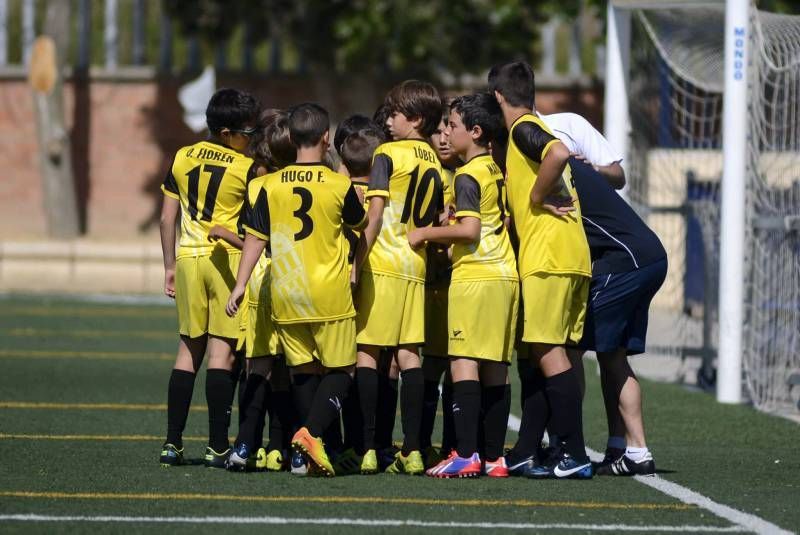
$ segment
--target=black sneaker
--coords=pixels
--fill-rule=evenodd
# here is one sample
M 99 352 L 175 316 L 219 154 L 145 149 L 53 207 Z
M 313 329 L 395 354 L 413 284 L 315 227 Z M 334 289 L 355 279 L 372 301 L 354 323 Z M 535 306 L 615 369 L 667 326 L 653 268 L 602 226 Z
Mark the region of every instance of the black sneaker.
M 641 475 L 655 475 L 655 463 L 649 450 L 640 461 L 635 461 L 624 455 L 609 465 L 608 469 L 603 471 L 602 475 L 626 476 Z
M 607 447 L 602 461 L 598 463 L 594 463 L 594 467 L 596 475 L 613 475 L 611 472 L 611 465 L 625 454 L 625 449 L 621 448 L 613 448 Z
M 159 461 L 161 465 L 165 467 L 176 466 L 184 464 L 183 452 L 183 448 L 179 449 L 174 445 L 170 443 L 165 443 L 162 448 Z
M 510 454 L 510 450 L 506 450 L 505 460 L 507 467 L 509 476 L 514 477 L 524 477 L 528 470 L 529 470 L 538 464 L 536 457 L 532 455 L 519 459 L 513 459 Z
M 231 448 L 228 448 L 222 452 L 217 452 L 207 445 L 204 461 L 205 466 L 209 468 L 220 468 L 225 469 L 228 458 L 231 452 Z
M 558 456 L 553 455 L 549 463 L 531 467 L 523 474 L 527 477 L 537 479 L 591 479 L 593 475 L 592 465 L 588 457 L 579 458 L 575 458 L 565 451 L 561 450 Z

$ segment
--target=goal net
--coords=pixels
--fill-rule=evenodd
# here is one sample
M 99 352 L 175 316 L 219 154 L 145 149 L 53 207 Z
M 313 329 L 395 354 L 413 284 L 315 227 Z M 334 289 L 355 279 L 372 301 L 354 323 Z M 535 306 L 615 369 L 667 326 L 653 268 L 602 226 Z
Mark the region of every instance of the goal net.
M 718 332 L 720 206 L 723 159 L 722 155 L 725 15 L 724 6 L 661 8 L 635 9 L 631 19 L 629 103 L 631 129 L 627 170 L 630 200 L 661 238 L 669 254 L 669 274 L 652 306 L 648 353 L 681 357 L 684 362 L 697 362 L 697 380 L 706 386 L 713 386 Z M 745 391 L 755 406 L 762 410 L 798 412 L 790 397 L 790 377 L 800 370 L 800 106 L 800 17 L 767 13 L 750 8 L 750 46 L 748 70 L 748 107 L 740 111 L 747 116 L 745 240 L 745 284 L 743 362 Z

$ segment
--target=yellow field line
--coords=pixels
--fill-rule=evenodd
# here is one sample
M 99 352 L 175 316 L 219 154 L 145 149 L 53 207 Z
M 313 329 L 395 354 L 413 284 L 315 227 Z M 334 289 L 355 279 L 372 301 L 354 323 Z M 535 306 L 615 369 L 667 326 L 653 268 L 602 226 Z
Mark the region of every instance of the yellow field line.
M 46 440 L 69 441 L 158 441 L 163 440 L 164 436 L 146 435 L 61 435 L 39 434 L 12 434 L 0 433 L 0 440 Z M 183 437 L 183 441 L 197 442 L 208 441 L 207 437 Z
M 167 493 L 99 493 L 79 492 L 75 493 L 51 492 L 0 491 L 0 497 L 15 498 L 74 499 L 105 500 L 143 500 L 160 501 L 173 500 L 188 501 L 195 500 L 287 503 L 364 504 L 408 505 L 490 507 L 506 506 L 513 507 L 571 508 L 586 509 L 682 510 L 695 509 L 696 505 L 682 504 L 631 503 L 605 502 L 513 500 L 403 498 L 364 496 L 277 496 L 241 495 L 186 493 L 171 494 Z
M 0 316 L 98 316 L 107 317 L 111 316 L 118 317 L 151 317 L 155 316 L 164 317 L 175 317 L 176 313 L 175 309 L 171 307 L 158 307 L 134 309 L 130 309 L 119 307 L 90 307 L 88 308 L 77 305 L 73 307 L 47 307 L 43 306 L 39 307 L 5 307 L 0 309 Z
M 141 352 L 114 352 L 92 351 L 71 351 L 49 350 L 12 350 L 0 349 L 0 358 L 75 358 L 109 360 L 175 360 L 175 354 L 169 353 Z
M 95 338 L 128 337 L 158 339 L 178 339 L 178 332 L 168 331 L 157 331 L 135 330 L 126 331 L 116 330 L 65 330 L 49 329 L 27 328 L 13 328 L 2 331 L 2 335 L 17 337 L 58 337 L 81 338 Z

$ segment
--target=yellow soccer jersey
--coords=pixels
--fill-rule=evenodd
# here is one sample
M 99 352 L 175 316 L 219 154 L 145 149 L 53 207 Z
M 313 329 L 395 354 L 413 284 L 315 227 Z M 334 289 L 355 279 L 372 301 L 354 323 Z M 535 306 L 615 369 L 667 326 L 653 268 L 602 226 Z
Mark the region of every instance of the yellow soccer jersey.
M 575 210 L 565 217 L 559 217 L 531 204 L 530 195 L 537 178 L 541 162 L 552 145 L 558 141 L 544 123 L 537 116 L 526 114 L 516 120 L 510 129 L 506 163 L 509 207 L 520 243 L 518 261 L 521 278 L 535 273 L 591 275 L 591 269 L 588 245 L 582 224 L 580 206 L 572 180 L 570 166 L 566 166 L 562 176 L 562 194 L 572 196 L 575 200 Z
M 457 243 L 453 245 L 453 268 L 452 281 L 473 280 L 518 280 L 515 257 L 504 221 L 506 217 L 505 206 L 505 181 L 500 169 L 488 153 L 473 158 L 456 170 L 454 184 L 456 204 L 456 217 L 475 217 L 480 220 L 481 226 L 479 241 L 471 244 Z
M 367 199 L 380 196 L 386 199 L 381 230 L 368 256 L 364 269 L 372 272 L 421 282 L 425 281 L 426 265 L 426 250 L 415 251 L 408 245 L 407 234 L 411 229 L 431 226 L 443 208 L 442 193 L 442 167 L 434 151 L 426 141 L 409 139 L 384 143 L 377 148 L 374 155 Z
M 348 263 L 352 264 L 354 259 L 358 240 L 361 234 L 360 232 L 350 228 L 345 228 L 344 233 L 349 245 L 348 259 Z M 366 195 L 368 188 L 368 183 L 360 181 L 363 179 L 351 179 L 354 187 L 364 198 Z M 368 203 L 365 197 L 365 199 L 363 204 L 366 211 L 368 207 Z
M 347 259 L 348 245 L 343 233 L 343 225 L 357 226 L 364 221 L 366 214 L 349 179 L 319 163 L 307 164 L 292 164 L 277 172 L 266 175 L 253 210 L 247 216 L 246 231 L 270 242 L 271 249 L 270 288 L 273 321 L 280 324 L 332 321 L 354 316 Z
M 251 305 L 257 305 L 264 299 L 270 298 L 268 292 L 261 292 L 265 282 L 268 282 L 271 260 L 266 251 L 261 255 L 251 275 L 249 282 L 248 300 Z M 250 181 L 248 185 L 247 200 L 247 207 L 251 213 L 256 203 L 259 193 L 263 186 L 265 174 Z M 246 317 L 247 313 L 242 316 Z
M 233 250 L 233 247 L 221 240 L 215 244 L 208 241 L 208 232 L 213 226 L 219 225 L 241 236 L 240 218 L 248 180 L 254 177 L 256 168 L 252 159 L 226 146 L 209 141 L 203 141 L 179 150 L 161 188 L 164 194 L 179 200 L 181 205 L 181 229 L 179 254 L 190 254 L 197 255 L 210 254 L 214 247 L 220 245 Z
M 442 176 L 443 188 L 443 203 L 445 208 L 455 205 L 454 176 L 454 171 L 443 168 Z

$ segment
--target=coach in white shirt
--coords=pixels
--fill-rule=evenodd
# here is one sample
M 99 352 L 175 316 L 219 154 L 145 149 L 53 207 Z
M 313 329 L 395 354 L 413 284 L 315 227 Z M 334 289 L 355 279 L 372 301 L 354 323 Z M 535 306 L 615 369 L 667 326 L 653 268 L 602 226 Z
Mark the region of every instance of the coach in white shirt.
M 625 173 L 621 165 L 622 156 L 614 150 L 604 136 L 593 127 L 583 116 L 573 113 L 559 113 L 544 115 L 536 113 L 542 119 L 555 136 L 561 140 L 575 157 L 593 166 L 595 170 L 602 174 L 615 189 L 622 189 L 625 185 Z

